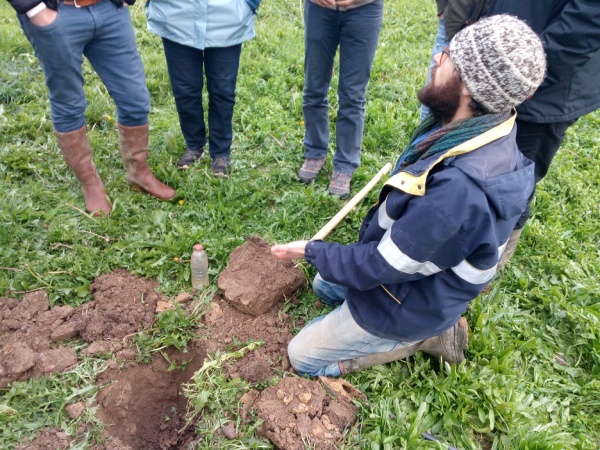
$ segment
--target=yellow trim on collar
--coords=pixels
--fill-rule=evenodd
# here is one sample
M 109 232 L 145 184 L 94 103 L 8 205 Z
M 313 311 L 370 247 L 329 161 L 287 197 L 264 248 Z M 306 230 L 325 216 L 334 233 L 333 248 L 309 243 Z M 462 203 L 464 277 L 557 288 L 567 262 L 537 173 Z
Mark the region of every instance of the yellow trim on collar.
M 464 142 L 444 153 L 435 161 L 422 173 L 417 176 L 405 171 L 400 172 L 388 179 L 384 186 L 390 186 L 412 195 L 421 196 L 425 195 L 426 179 L 431 169 L 445 159 L 451 157 L 467 153 L 477 149 L 509 134 L 513 128 L 516 117 L 516 112 L 506 121 L 482 134 Z

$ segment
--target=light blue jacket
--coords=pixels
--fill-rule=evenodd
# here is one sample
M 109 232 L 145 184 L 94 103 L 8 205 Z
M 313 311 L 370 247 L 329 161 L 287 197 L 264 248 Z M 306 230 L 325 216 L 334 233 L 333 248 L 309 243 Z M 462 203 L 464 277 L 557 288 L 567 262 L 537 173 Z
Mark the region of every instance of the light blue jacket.
M 254 15 L 252 10 L 245 0 L 148 0 L 146 11 L 148 28 L 152 33 L 180 44 L 200 49 L 212 47 L 226 47 L 242 43 L 254 37 Z

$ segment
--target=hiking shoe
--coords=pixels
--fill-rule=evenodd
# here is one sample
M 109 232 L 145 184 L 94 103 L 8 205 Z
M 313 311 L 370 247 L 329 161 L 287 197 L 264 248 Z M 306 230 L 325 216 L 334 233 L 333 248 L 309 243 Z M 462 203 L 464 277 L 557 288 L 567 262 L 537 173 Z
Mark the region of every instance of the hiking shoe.
M 312 182 L 316 179 L 319 172 L 325 163 L 325 159 L 306 159 L 303 164 L 298 173 L 298 176 L 301 182 L 308 184 Z
M 345 199 L 349 196 L 350 192 L 350 182 L 353 176 L 335 171 L 333 171 L 332 178 L 331 182 L 329 186 L 329 191 L 330 195 L 338 196 L 341 199 Z
M 204 148 L 198 149 L 194 149 L 186 148 L 185 154 L 181 156 L 177 162 L 177 166 L 182 169 L 188 169 L 191 165 L 197 161 L 202 159 L 204 152 Z
M 229 175 L 231 171 L 231 165 L 230 158 L 226 157 L 216 157 L 213 162 L 211 168 L 214 175 L 217 176 L 225 177 Z

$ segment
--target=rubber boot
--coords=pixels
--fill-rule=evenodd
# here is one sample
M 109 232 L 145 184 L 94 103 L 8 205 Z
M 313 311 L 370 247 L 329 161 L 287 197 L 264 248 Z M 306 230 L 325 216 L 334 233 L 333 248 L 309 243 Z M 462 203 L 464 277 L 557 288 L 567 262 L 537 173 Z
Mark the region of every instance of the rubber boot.
M 376 353 L 369 355 L 361 356 L 350 360 L 340 361 L 338 365 L 342 374 L 345 374 L 362 370 L 377 365 L 408 358 L 418 351 L 422 351 L 437 358 L 441 358 L 450 364 L 457 364 L 464 360 L 464 350 L 466 350 L 468 345 L 468 325 L 466 319 L 461 317 L 454 326 L 437 336 L 388 352 Z
M 497 271 L 500 271 L 506 264 L 510 259 L 514 253 L 523 230 L 523 228 L 514 230 L 508 240 L 507 244 L 498 264 Z
M 148 124 L 138 126 L 130 127 L 118 124 L 118 133 L 121 152 L 127 171 L 127 179 L 135 189 L 144 191 L 162 200 L 170 200 L 176 195 L 176 191 L 158 180 L 154 175 L 147 164 L 148 152 Z
M 465 318 L 461 317 L 454 326 L 437 336 L 427 339 L 423 341 L 419 350 L 433 356 L 438 359 L 441 357 L 443 361 L 452 364 L 458 364 L 465 360 L 464 351 L 468 346 L 468 324 Z
M 111 211 L 111 206 L 108 199 L 102 182 L 98 174 L 92 158 L 92 150 L 86 135 L 85 126 L 77 130 L 65 133 L 54 131 L 59 146 L 62 154 L 66 162 L 72 170 L 79 181 L 81 185 L 86 206 L 87 211 L 95 216 L 102 215 L 108 215 Z

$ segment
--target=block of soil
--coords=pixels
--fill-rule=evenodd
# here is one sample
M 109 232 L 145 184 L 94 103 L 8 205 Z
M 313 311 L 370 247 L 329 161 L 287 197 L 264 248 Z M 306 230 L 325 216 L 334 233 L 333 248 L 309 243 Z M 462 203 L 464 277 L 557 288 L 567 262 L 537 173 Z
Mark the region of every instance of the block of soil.
M 218 280 L 218 286 L 222 290 L 224 298 L 234 307 L 242 312 L 256 316 L 263 314 L 275 305 L 292 296 L 306 281 L 302 271 L 291 261 L 282 261 L 270 254 L 270 244 L 255 235 L 231 253 L 228 265 L 222 272 Z

